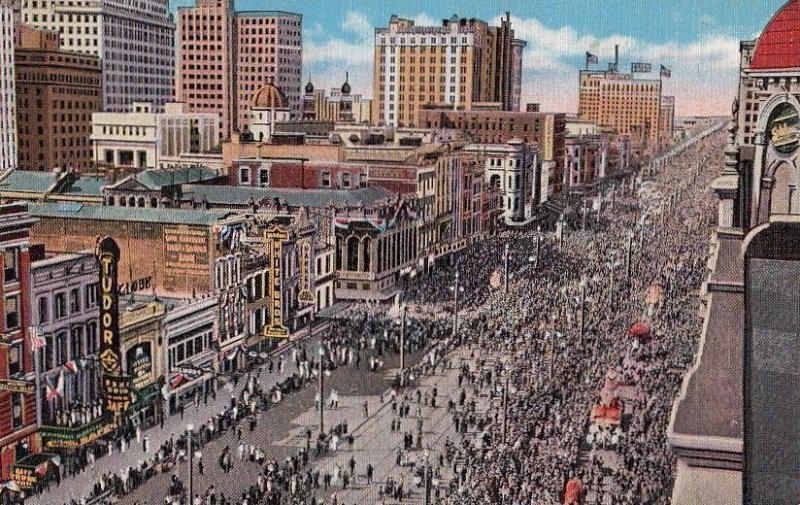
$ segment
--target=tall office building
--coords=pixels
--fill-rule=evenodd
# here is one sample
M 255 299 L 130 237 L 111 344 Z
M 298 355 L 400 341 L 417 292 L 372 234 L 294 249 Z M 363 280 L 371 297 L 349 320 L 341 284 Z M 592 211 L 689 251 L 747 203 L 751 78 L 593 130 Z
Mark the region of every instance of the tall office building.
M 414 21 L 392 16 L 388 28 L 377 28 L 375 34 L 373 123 L 397 126 L 406 126 L 416 124 L 420 108 L 424 105 L 443 105 L 464 110 L 471 110 L 474 104 L 489 102 L 500 105 L 501 110 L 519 110 L 521 85 L 522 55 L 526 42 L 515 38 L 508 14 L 499 27 L 493 27 L 480 20 L 454 17 L 444 21 L 441 27 L 416 27 Z
M 14 15 L 11 0 L 0 0 L 0 173 L 16 167 L 17 159 L 16 115 L 15 102 L 14 46 Z
M 276 11 L 250 11 L 235 13 L 233 0 L 196 0 L 195 7 L 178 8 L 178 58 L 176 88 L 177 99 L 188 104 L 193 112 L 216 112 L 220 117 L 220 134 L 223 139 L 229 137 L 231 132 L 243 130 L 248 123 L 250 107 L 254 94 L 266 84 L 273 84 L 283 92 L 293 113 L 299 114 L 301 103 L 302 37 L 302 15 Z
M 62 50 L 100 56 L 103 70 L 103 109 L 107 111 L 124 112 L 132 102 L 148 101 L 159 107 L 173 98 L 174 88 L 175 48 L 174 44 L 175 26 L 169 8 L 169 0 L 139 0 L 135 2 L 128 0 L 19 0 L 21 22 L 41 29 L 59 31 Z
M 92 123 L 92 114 L 100 111 L 102 103 L 102 73 L 99 58 L 95 56 L 61 51 L 58 32 L 40 30 L 24 25 L 17 25 L 15 57 L 17 115 L 19 160 L 18 167 L 25 170 L 50 170 L 56 167 L 70 167 L 81 170 L 89 169 L 92 158 L 89 140 Z
M 613 71 L 581 70 L 579 78 L 579 119 L 593 122 L 599 126 L 613 129 L 617 134 L 626 136 L 633 142 L 655 147 L 659 145 L 661 123 L 660 118 L 662 96 L 661 92 L 662 88 L 661 81 L 657 79 L 635 79 L 632 74 L 623 74 Z

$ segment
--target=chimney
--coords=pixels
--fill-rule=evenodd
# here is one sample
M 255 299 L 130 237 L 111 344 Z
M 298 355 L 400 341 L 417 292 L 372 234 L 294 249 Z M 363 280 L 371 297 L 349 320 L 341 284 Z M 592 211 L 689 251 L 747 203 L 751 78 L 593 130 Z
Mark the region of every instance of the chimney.
M 615 66 L 618 70 L 619 56 L 619 45 L 617 44 L 615 44 Z

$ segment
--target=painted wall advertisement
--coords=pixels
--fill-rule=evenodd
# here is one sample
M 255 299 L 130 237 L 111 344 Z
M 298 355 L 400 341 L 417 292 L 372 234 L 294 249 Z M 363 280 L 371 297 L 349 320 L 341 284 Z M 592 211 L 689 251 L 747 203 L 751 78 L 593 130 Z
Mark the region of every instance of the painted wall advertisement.
M 131 395 L 129 378 L 123 375 L 122 369 L 119 328 L 119 308 L 118 266 L 120 255 L 120 249 L 114 240 L 108 236 L 98 241 L 96 249 L 96 256 L 99 266 L 100 304 L 100 332 L 101 338 L 99 356 L 102 377 L 103 395 L 106 407 L 110 411 L 116 413 L 124 412 L 130 405 Z

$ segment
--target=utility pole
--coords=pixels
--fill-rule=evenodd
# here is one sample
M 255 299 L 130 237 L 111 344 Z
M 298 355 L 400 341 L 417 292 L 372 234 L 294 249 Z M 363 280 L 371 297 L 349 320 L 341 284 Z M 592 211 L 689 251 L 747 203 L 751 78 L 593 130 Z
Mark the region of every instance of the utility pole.
M 627 282 L 630 282 L 631 277 L 632 249 L 632 244 L 634 236 L 633 230 L 629 230 L 627 245 L 626 258 L 626 276 Z
M 503 258 L 504 260 L 504 291 L 506 295 L 508 294 L 509 274 L 509 267 L 508 263 L 509 259 L 509 243 L 505 243 L 505 249 Z
M 458 317 L 459 307 L 458 302 L 459 280 L 459 273 L 457 269 L 455 273 L 454 296 L 454 309 L 453 330 L 453 334 L 455 338 L 458 332 Z
M 588 209 L 587 208 L 587 201 L 585 196 L 584 195 L 583 202 L 582 225 L 582 230 L 585 231 L 586 229 L 586 222 Z
M 189 465 L 189 479 L 188 492 L 189 490 L 188 499 L 189 503 L 191 503 L 194 497 L 193 488 L 193 472 L 194 462 L 193 437 L 192 435 L 194 427 L 192 423 L 187 426 L 188 443 Z
M 507 424 L 508 404 L 508 400 L 509 380 L 508 371 L 506 371 L 505 383 L 503 393 L 503 422 L 502 441 L 505 445 L 507 441 Z
M 319 422 L 319 431 L 321 435 L 324 434 L 324 365 L 324 350 L 321 344 L 319 350 Z
M 406 312 L 407 308 L 404 303 L 401 307 L 401 317 L 400 340 L 400 369 L 402 373 L 405 369 L 405 341 L 406 319 Z
M 579 336 L 580 342 L 582 342 L 585 328 L 585 311 L 586 295 L 587 279 L 584 273 L 579 284 L 580 290 L 580 317 Z

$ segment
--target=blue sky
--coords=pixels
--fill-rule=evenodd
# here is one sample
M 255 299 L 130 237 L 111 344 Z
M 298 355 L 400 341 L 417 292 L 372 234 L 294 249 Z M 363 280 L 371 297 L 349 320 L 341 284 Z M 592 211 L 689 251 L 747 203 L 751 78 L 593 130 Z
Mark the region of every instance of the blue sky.
M 630 61 L 652 62 L 655 70 L 662 63 L 673 70 L 673 78 L 665 83 L 665 91 L 676 96 L 678 113 L 727 113 L 736 88 L 738 61 L 738 41 L 755 37 L 783 4 L 783 0 L 698 0 L 689 2 L 676 0 L 458 0 L 313 0 L 299 1 L 277 0 L 237 0 L 237 10 L 286 10 L 303 14 L 304 42 L 304 74 L 310 73 L 316 86 L 339 86 L 349 70 L 354 91 L 371 96 L 372 28 L 386 25 L 392 13 L 428 24 L 437 24 L 455 14 L 492 21 L 510 10 L 517 37 L 527 40 L 523 78 L 523 102 L 540 102 L 544 110 L 574 111 L 577 107 L 577 69 L 583 66 L 583 53 L 588 50 L 599 55 L 602 64 L 612 58 L 614 43 L 621 45 L 621 69 L 628 67 Z M 173 0 L 174 6 L 194 4 L 193 0 Z

